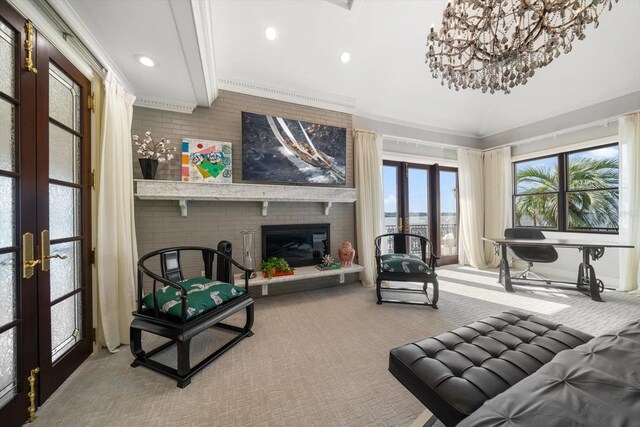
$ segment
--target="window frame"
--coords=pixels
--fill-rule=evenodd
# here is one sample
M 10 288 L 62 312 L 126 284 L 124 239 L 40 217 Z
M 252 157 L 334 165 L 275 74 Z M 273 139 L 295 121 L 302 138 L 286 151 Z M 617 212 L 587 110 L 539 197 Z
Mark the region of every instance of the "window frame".
M 618 141 L 587 147 L 582 147 L 577 149 L 533 157 L 512 162 L 512 226 L 515 228 L 530 228 L 545 231 L 586 234 L 598 234 L 619 235 L 619 228 L 615 230 L 602 230 L 594 229 L 582 230 L 570 229 L 568 225 L 568 208 L 567 203 L 568 195 L 572 193 L 603 191 L 618 191 L 619 196 L 619 180 L 617 187 L 610 187 L 598 189 L 585 189 L 573 190 L 569 189 L 568 164 L 569 156 L 577 153 L 596 150 L 611 147 L 619 147 Z M 525 227 L 516 225 L 516 198 L 536 194 L 555 194 L 558 199 L 558 215 L 556 228 L 542 227 Z M 518 164 L 549 158 L 556 158 L 558 163 L 558 192 L 544 192 L 528 194 L 518 193 L 518 188 L 516 168 Z

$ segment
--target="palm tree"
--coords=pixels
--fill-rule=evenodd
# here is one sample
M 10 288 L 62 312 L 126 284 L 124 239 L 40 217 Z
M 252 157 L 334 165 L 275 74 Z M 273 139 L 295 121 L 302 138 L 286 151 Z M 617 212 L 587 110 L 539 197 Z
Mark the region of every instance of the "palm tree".
M 567 191 L 567 220 L 569 229 L 618 228 L 618 190 L 602 190 L 618 186 L 618 158 L 599 158 L 581 157 L 569 160 Z M 559 181 L 558 164 L 551 169 L 540 165 L 532 165 L 519 170 L 516 178 L 518 187 L 523 188 L 516 199 L 515 215 L 517 224 L 521 226 L 521 221 L 527 217 L 531 219 L 534 227 L 556 228 L 558 215 L 558 185 Z

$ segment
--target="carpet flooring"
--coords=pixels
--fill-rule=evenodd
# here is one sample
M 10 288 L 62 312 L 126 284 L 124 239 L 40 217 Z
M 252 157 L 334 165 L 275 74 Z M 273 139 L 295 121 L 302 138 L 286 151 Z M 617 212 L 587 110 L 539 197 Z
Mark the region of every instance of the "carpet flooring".
M 440 333 L 510 308 L 516 308 L 596 335 L 640 317 L 640 297 L 613 291 L 603 292 L 604 303 L 598 303 L 577 292 L 547 288 L 515 287 L 516 293 L 505 293 L 497 282 L 497 272 L 460 267 L 446 267 L 438 270 L 440 281 L 439 309 L 393 304 L 375 305 L 375 290 L 353 285 L 329 288 L 256 300 L 254 336 L 247 338 L 193 378 L 191 385 L 184 389 L 177 388 L 174 381 L 142 367 L 130 368 L 132 357 L 127 346 L 114 354 L 102 351 L 91 356 L 38 411 L 34 427 L 47 426 L 408 426 L 425 409 L 387 370 L 389 349 Z M 192 360 L 196 361 L 212 351 L 226 331 L 208 331 L 193 340 Z M 158 344 L 157 337 L 143 334 L 145 345 Z M 171 361 L 174 350 L 168 350 L 157 357 Z M 237 317 L 234 323 L 243 324 L 243 318 Z

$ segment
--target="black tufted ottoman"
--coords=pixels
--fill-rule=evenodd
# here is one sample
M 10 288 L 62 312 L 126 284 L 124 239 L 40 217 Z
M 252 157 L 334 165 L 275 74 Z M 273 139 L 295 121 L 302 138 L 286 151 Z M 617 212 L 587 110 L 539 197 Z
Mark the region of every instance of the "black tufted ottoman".
M 441 421 L 448 426 L 456 425 L 485 402 L 533 373 L 549 361 L 558 353 L 585 343 L 594 337 L 577 330 L 541 319 L 535 316 L 516 311 L 508 311 L 440 335 L 393 349 L 390 353 L 389 371 Z

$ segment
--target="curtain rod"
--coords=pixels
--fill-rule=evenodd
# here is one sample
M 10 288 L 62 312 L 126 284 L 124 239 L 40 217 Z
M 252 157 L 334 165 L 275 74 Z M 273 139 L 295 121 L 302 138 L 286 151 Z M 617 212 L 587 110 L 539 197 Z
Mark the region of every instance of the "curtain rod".
M 107 76 L 107 69 L 93 53 L 73 31 L 71 28 L 55 9 L 51 5 L 48 0 L 35 0 L 42 11 L 52 22 L 54 22 L 62 33 L 63 39 L 75 46 L 78 52 L 100 76 L 103 79 Z
M 443 149 L 456 150 L 459 148 L 470 148 L 474 149 L 474 147 L 470 147 L 459 145 L 461 146 L 451 144 L 435 142 L 426 141 L 408 138 L 403 137 L 399 137 L 391 135 L 383 134 L 383 139 L 395 140 L 397 142 L 401 142 L 409 144 L 413 143 L 413 144 L 429 146 L 435 147 Z
M 361 129 L 353 128 L 352 131 L 355 132 L 360 132 L 367 133 L 371 134 L 376 135 L 378 134 L 375 132 L 370 131 Z

